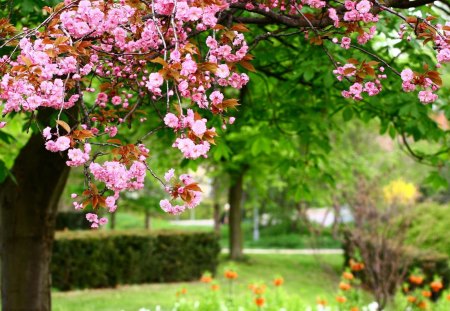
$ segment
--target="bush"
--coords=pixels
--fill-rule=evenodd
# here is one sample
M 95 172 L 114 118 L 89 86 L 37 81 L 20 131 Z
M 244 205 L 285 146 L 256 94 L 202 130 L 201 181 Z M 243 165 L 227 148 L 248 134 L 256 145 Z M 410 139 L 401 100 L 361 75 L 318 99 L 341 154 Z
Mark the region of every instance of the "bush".
M 424 249 L 441 252 L 450 256 L 450 236 L 448 233 L 448 229 L 450 226 L 450 217 L 447 216 L 450 214 L 450 204 L 442 205 L 430 202 L 426 202 L 418 205 L 413 209 L 414 216 L 412 224 L 408 231 L 408 244 Z
M 57 234 L 53 249 L 53 254 L 51 267 L 52 277 L 52 286 L 61 290 L 70 290 L 76 288 L 91 288 L 114 287 L 120 284 L 135 284 L 153 282 L 169 282 L 197 280 L 205 270 L 215 273 L 218 263 L 218 256 L 220 249 L 217 236 L 211 233 L 204 233 L 160 232 L 155 234 L 143 231 L 112 232 L 92 231 L 62 232 Z
M 449 288 L 450 278 L 450 274 L 449 259 L 447 255 L 436 251 L 424 250 L 410 246 L 406 246 L 401 249 L 393 248 L 388 243 L 383 246 L 385 248 L 384 253 L 388 262 L 401 254 L 402 262 L 399 267 L 402 269 L 407 265 L 404 280 L 399 281 L 405 281 L 410 274 L 416 270 L 420 270 L 424 274 L 426 284 L 432 282 L 435 276 L 441 277 L 444 285 L 444 289 Z M 346 238 L 344 244 L 344 251 L 345 263 L 348 264 L 349 260 L 352 258 L 358 257 L 360 250 Z M 372 247 L 378 243 L 370 237 L 363 238 L 360 235 L 361 243 L 365 243 L 365 248 L 374 253 L 379 252 L 379 247 Z M 366 271 L 364 270 L 360 272 L 360 276 L 363 282 L 366 282 L 369 277 Z M 390 288 L 391 295 L 395 292 L 395 287 L 393 284 Z M 374 264 L 370 262 L 365 262 L 366 267 Z
M 85 218 L 83 214 L 79 212 L 75 212 L 71 211 L 72 212 L 61 212 L 57 213 L 56 217 L 55 230 L 86 230 L 90 228 L 90 224 Z

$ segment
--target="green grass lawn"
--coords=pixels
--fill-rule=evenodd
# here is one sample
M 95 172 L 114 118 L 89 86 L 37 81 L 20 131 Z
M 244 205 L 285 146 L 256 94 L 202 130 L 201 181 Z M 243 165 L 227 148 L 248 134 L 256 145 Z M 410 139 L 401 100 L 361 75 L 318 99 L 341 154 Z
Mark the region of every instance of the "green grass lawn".
M 298 295 L 304 303 L 314 305 L 318 296 L 329 299 L 333 299 L 339 279 L 340 273 L 343 263 L 343 256 L 335 255 L 307 256 L 294 255 L 251 255 L 246 262 L 231 263 L 222 258 L 217 279 L 221 285 L 221 291 L 227 289 L 222 274 L 225 268 L 231 265 L 238 271 L 239 275 L 235 290 L 237 301 L 249 298 L 249 292 L 248 285 L 257 282 L 263 282 L 270 286 L 273 278 L 278 275 L 283 276 L 285 280 L 284 290 L 289 294 Z M 123 286 L 113 289 L 84 290 L 67 292 L 53 292 L 53 311 L 113 311 L 137 311 L 143 307 L 153 310 L 157 304 L 165 308 L 172 307 L 176 300 L 176 292 L 183 288 L 187 289 L 186 299 L 197 299 L 211 290 L 208 285 L 197 282 L 190 283 L 158 284 Z

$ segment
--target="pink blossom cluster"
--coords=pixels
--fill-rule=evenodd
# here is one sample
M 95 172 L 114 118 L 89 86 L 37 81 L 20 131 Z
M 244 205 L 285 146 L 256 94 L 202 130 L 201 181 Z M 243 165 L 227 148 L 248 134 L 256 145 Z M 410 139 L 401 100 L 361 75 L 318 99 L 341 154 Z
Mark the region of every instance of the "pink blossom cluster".
M 174 178 L 174 169 L 170 169 L 164 176 L 166 183 L 172 183 L 172 186 L 166 186 L 165 191 L 172 195 L 173 200 L 187 192 L 189 192 L 190 198 L 191 199 L 183 204 L 172 204 L 170 200 L 165 199 L 160 201 L 160 206 L 163 211 L 172 214 L 176 215 L 181 213 L 187 209 L 191 209 L 194 208 L 200 204 L 202 197 L 200 191 L 197 191 L 198 187 L 191 189 L 192 185 L 196 184 L 190 175 L 186 174 L 180 175 L 179 180 L 181 184 Z
M 90 36 L 97 37 L 102 35 L 106 32 L 112 32 L 118 29 L 118 26 L 128 23 L 129 19 L 132 17 L 135 10 L 129 6 L 122 3 L 115 4 L 106 13 L 101 9 L 104 4 L 102 0 L 96 1 L 91 1 L 83 0 L 78 3 L 76 9 L 62 12 L 60 18 L 62 25 L 73 38 L 81 38 L 85 36 Z
M 437 60 L 439 64 L 442 64 L 450 62 L 450 31 L 448 30 L 443 30 L 443 27 L 450 27 L 450 22 L 448 22 L 443 25 L 439 24 L 435 26 L 440 32 L 440 34 L 436 36 L 435 43 L 437 50 Z
M 338 68 L 333 71 L 339 81 L 341 81 L 345 78 L 354 78 L 357 80 L 346 90 L 342 91 L 342 96 L 345 98 L 351 98 L 355 100 L 363 100 L 363 94 L 365 93 L 369 96 L 374 96 L 378 94 L 382 89 L 381 80 L 386 78 L 386 74 L 383 74 L 384 70 L 384 67 L 379 67 L 378 70 L 379 72 L 373 80 L 364 82 L 357 78 L 358 68 L 354 65 L 356 64 L 348 63 L 343 66 L 339 66 Z
M 138 161 L 133 162 L 129 169 L 122 163 L 115 161 L 105 161 L 103 165 L 93 162 L 89 166 L 90 173 L 93 175 L 96 180 L 105 183 L 107 188 L 114 191 L 133 190 L 143 189 L 147 168 L 142 162 Z
M 345 5 L 346 11 L 343 18 L 345 22 L 355 22 L 362 21 L 366 23 L 372 22 L 376 22 L 379 20 L 378 16 L 371 13 L 372 3 L 367 0 L 363 0 L 358 2 L 356 1 L 346 0 Z
M 205 133 L 210 135 L 215 133 L 215 128 L 208 129 L 206 125 L 207 120 L 205 118 L 201 118 L 198 114 L 196 115 L 192 109 L 187 109 L 187 115 L 178 117 L 172 113 L 166 114 L 164 121 L 167 126 L 177 131 L 183 131 L 188 130 L 193 134 L 187 136 L 183 134 L 178 138 L 176 140 L 173 146 L 180 150 L 186 158 L 195 159 L 202 156 L 206 157 L 210 147 L 209 141 L 203 140 Z
M 376 95 L 381 91 L 382 87 L 380 81 L 378 79 L 373 82 L 371 81 L 363 83 L 356 82 L 351 85 L 349 89 L 350 90 L 346 90 L 342 91 L 342 94 L 344 98 L 351 98 L 355 100 L 361 100 L 364 98 L 362 97 L 363 93 L 366 93 L 370 96 L 374 96 Z
M 403 82 L 402 87 L 405 92 L 411 92 L 415 90 L 417 85 L 423 88 L 423 90 L 419 91 L 418 96 L 419 100 L 424 104 L 434 103 L 438 99 L 438 95 L 434 93 L 439 87 L 435 84 L 433 82 L 430 78 L 426 77 L 421 77 L 410 69 L 406 67 L 401 73 L 401 78 Z
M 90 156 L 89 154 L 91 150 L 91 146 L 89 143 L 85 143 L 84 146 L 84 151 L 78 148 L 73 148 L 68 150 L 68 156 L 69 160 L 65 163 L 69 166 L 74 166 L 74 167 L 83 165 L 85 163 L 89 160 Z
M 100 228 L 98 227 L 107 224 L 108 220 L 109 219 L 102 217 L 103 218 L 99 218 L 97 214 L 92 213 L 88 213 L 86 214 L 86 218 L 91 224 L 91 228 Z

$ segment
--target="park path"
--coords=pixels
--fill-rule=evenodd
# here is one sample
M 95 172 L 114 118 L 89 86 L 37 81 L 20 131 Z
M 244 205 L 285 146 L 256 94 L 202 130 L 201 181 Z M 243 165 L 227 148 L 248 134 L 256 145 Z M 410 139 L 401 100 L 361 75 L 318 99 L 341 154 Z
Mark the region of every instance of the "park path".
M 326 255 L 339 254 L 343 254 L 343 249 L 264 249 L 246 248 L 243 250 L 244 254 L 270 254 L 293 255 Z M 229 253 L 229 248 L 223 248 L 221 252 L 225 254 Z

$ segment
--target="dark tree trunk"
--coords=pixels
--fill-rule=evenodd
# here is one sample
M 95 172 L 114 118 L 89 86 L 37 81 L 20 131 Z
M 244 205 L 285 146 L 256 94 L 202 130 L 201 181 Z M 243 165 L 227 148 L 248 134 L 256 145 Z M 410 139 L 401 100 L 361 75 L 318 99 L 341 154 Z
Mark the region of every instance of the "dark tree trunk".
M 55 218 L 59 199 L 68 177 L 69 169 L 65 164 L 65 159 L 61 154 L 48 152 L 44 147 L 44 141 L 40 134 L 34 134 L 20 152 L 13 166 L 12 173 L 16 179 L 17 185 L 10 177 L 1 185 L 0 194 L 0 213 L 1 233 L 0 237 L 1 273 L 2 311 L 51 311 L 51 280 L 49 271 L 54 233 Z
M 241 226 L 242 210 L 241 206 L 243 194 L 243 179 L 244 173 L 240 171 L 239 173 L 231 175 L 231 184 L 229 190 L 229 202 L 230 206 L 229 215 L 229 237 L 230 259 L 236 260 L 237 259 L 241 259 L 243 256 L 243 239 Z
M 214 222 L 214 232 L 219 235 L 220 235 L 221 230 L 220 232 L 221 225 L 220 220 L 220 205 L 218 202 L 214 202 L 213 206 L 214 212 L 213 210 L 214 216 L 213 214 Z
M 145 210 L 145 229 L 150 230 L 151 230 L 151 215 L 149 210 Z
M 110 219 L 109 221 L 110 225 L 110 229 L 113 230 L 115 229 L 116 225 L 116 213 L 111 213 L 110 215 Z
M 214 226 L 214 230 L 216 234 L 220 235 L 220 229 L 221 225 L 220 220 L 220 188 L 219 177 L 215 177 L 213 183 L 213 212 Z

